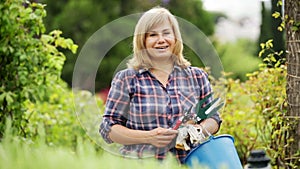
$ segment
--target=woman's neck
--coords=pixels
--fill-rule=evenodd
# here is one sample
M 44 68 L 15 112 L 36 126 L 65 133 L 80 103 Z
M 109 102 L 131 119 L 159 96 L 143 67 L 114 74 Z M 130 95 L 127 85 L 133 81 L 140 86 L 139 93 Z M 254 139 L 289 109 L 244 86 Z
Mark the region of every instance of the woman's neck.
M 163 62 L 157 63 L 159 62 L 155 63 L 154 61 L 153 66 L 151 69 L 158 71 L 160 71 L 168 74 L 168 75 L 172 72 L 174 65 L 174 63 L 172 62 Z
M 166 87 L 168 83 L 169 76 L 173 70 L 173 68 L 174 64 L 166 64 L 164 65 L 160 64 L 156 64 L 155 67 L 150 68 L 149 70 L 164 87 Z

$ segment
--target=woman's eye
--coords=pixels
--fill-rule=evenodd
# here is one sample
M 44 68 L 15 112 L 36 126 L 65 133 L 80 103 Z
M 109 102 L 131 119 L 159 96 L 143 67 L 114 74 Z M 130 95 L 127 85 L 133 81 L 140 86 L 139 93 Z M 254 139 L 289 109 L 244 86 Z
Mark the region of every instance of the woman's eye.
M 148 36 L 151 37 L 156 36 L 156 33 L 148 33 Z
M 165 35 L 169 35 L 171 33 L 169 32 L 164 32 Z

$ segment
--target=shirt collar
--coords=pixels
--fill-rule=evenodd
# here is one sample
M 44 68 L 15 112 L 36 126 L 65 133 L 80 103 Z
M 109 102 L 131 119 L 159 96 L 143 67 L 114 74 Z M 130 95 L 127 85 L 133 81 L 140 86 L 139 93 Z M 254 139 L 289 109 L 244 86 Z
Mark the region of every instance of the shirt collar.
M 147 68 L 141 68 L 138 70 L 139 74 L 141 74 L 145 72 L 148 72 L 150 70 Z
M 149 72 L 149 68 L 141 68 L 138 70 L 139 74 L 141 74 L 145 72 Z M 174 64 L 173 71 L 178 70 L 176 71 L 181 71 L 182 69 L 180 66 L 176 65 L 175 66 Z
M 173 71 L 178 70 L 176 71 L 181 71 L 183 69 L 179 66 L 178 65 L 174 65 Z

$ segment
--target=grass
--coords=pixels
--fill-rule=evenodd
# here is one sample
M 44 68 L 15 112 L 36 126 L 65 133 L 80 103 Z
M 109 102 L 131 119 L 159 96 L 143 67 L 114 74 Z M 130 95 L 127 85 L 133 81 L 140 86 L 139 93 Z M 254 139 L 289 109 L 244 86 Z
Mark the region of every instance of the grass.
M 53 147 L 46 145 L 44 141 L 45 136 L 41 135 L 40 139 L 36 143 L 30 142 L 18 137 L 9 134 L 9 128 L 0 143 L 0 168 L 3 169 L 99 169 L 128 169 L 126 168 L 135 169 L 157 169 L 161 168 L 168 169 L 187 169 L 187 167 L 178 164 L 174 157 L 168 157 L 163 163 L 153 159 L 140 159 L 142 160 L 124 158 L 105 152 L 96 150 L 94 144 L 89 141 L 83 141 L 78 139 L 76 150 L 68 147 Z

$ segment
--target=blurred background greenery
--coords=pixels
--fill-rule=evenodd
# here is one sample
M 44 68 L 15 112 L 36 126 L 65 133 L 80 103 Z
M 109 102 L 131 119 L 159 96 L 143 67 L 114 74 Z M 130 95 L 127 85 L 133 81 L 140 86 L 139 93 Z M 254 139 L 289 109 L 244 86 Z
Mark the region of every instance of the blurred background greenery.
M 234 42 L 220 43 L 220 39 L 214 38 L 215 27 L 220 18 L 227 18 L 226 13 L 208 11 L 204 9 L 202 1 L 190 0 L 181 1 L 179 0 L 151 0 L 147 1 L 141 0 L 114 0 L 110 1 L 92 0 L 79 1 L 73 0 L 58 1 L 40 0 L 38 1 L 46 4 L 47 17 L 45 17 L 45 23 L 47 30 L 59 29 L 63 31 L 63 35 L 72 38 L 79 47 L 79 51 L 91 35 L 106 24 L 120 17 L 136 13 L 140 13 L 151 8 L 158 5 L 166 7 L 175 15 L 187 20 L 199 28 L 213 43 L 221 60 L 226 72 L 232 72 L 231 78 L 246 80 L 245 74 L 258 69 L 258 63 L 262 62 L 257 56 L 258 52 L 260 48 L 259 44 L 275 36 L 274 45 L 275 50 L 284 48 L 283 33 L 277 31 L 278 21 L 271 17 L 271 12 L 277 10 L 277 11 L 282 9 L 273 3 L 271 9 L 264 6 L 270 6 L 269 2 L 261 1 L 261 32 L 259 38 L 255 41 L 248 39 L 241 39 Z M 108 52 L 100 64 L 95 83 L 95 93 L 108 88 L 115 69 L 121 61 L 132 53 L 132 38 L 128 38 L 118 44 Z M 62 72 L 62 77 L 71 87 L 73 69 L 78 55 L 70 52 L 66 52 L 67 59 Z M 187 47 L 184 52 L 187 58 L 192 61 L 192 64 L 196 66 L 203 66 L 201 62 L 195 54 Z
M 40 168 L 44 165 L 50 168 L 74 168 L 76 164 L 87 167 L 89 162 L 92 167 L 100 165 L 118 168 L 140 168 L 140 163 L 125 162 L 121 163 L 110 163 L 117 157 L 108 155 L 97 143 L 101 139 L 97 132 L 104 106 L 104 101 L 93 92 L 106 94 L 114 72 L 118 65 L 128 56 L 132 53 L 132 37 L 126 39 L 119 43 L 110 50 L 100 64 L 95 83 L 96 91 L 79 91 L 75 92 L 71 90 L 73 70 L 78 54 L 89 37 L 101 27 L 117 18 L 131 14 L 141 12 L 158 5 L 166 7 L 177 16 L 183 18 L 197 26 L 212 42 L 222 62 L 226 74 L 226 78 L 211 81 L 215 88 L 219 84 L 225 88 L 227 102 L 221 114 L 224 121 L 219 134 L 226 133 L 233 135 L 236 140 L 235 144 L 241 160 L 244 165 L 249 152 L 257 148 L 264 149 L 272 159 L 272 165 L 282 165 L 287 154 L 285 149 L 293 139 L 288 139 L 289 122 L 285 121 L 283 115 L 286 111 L 285 97 L 286 67 L 277 63 L 279 58 L 274 52 L 284 51 L 284 39 L 283 32 L 277 29 L 282 20 L 271 17 L 274 11 L 281 12 L 281 6 L 274 2 L 261 1 L 261 24 L 259 38 L 255 40 L 245 38 L 241 38 L 234 41 L 223 43 L 215 36 L 216 26 L 220 20 L 228 18 L 225 13 L 206 11 L 201 0 L 115 0 L 108 1 L 100 0 L 63 0 L 59 1 L 43 0 L 31 0 L 45 5 L 29 3 L 19 0 L 5 0 L 0 5 L 1 23 L 0 60 L 1 79 L 0 92 L 0 168 Z M 146 167 L 185 168 L 177 165 L 172 158 L 163 165 L 151 162 L 145 162 Z M 187 47 L 184 52 L 194 66 L 203 67 L 201 60 Z M 261 57 L 257 57 L 262 45 L 271 46 L 273 50 L 265 50 Z M 7 129 L 8 122 L 6 118 L 12 119 L 11 124 Z M 46 160 L 36 160 L 45 155 Z M 265 59 L 272 61 L 262 64 Z M 55 166 L 52 161 L 61 163 Z M 264 43 L 272 38 L 270 43 Z M 66 161 L 66 166 L 60 164 Z M 269 59 L 270 55 L 276 59 Z M 271 3 L 268 7 L 265 3 Z M 36 161 L 41 163 L 31 163 Z

